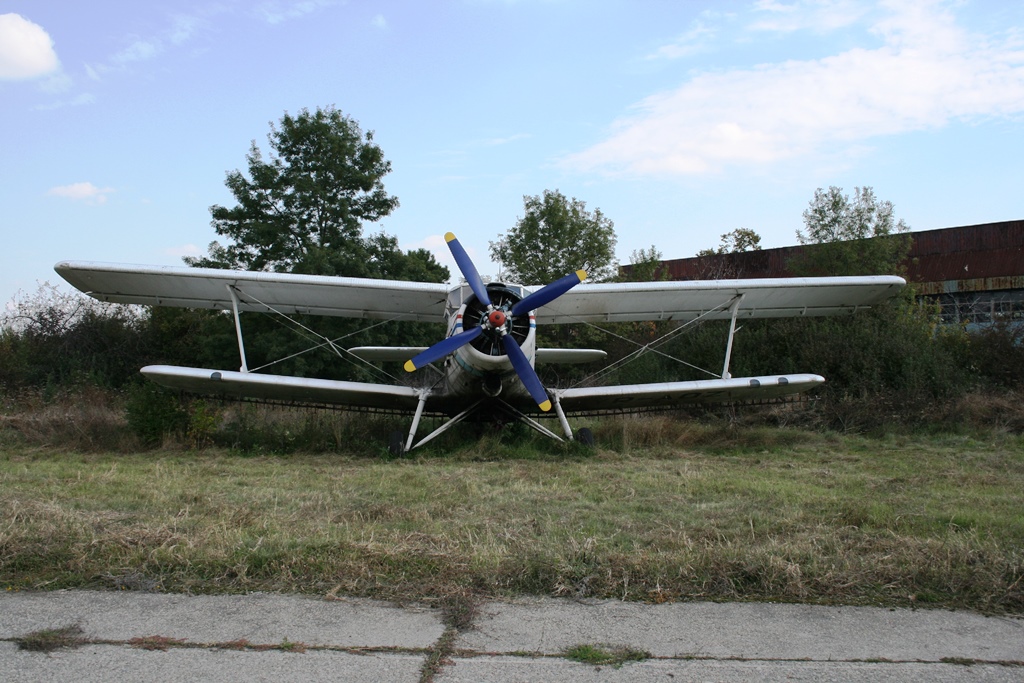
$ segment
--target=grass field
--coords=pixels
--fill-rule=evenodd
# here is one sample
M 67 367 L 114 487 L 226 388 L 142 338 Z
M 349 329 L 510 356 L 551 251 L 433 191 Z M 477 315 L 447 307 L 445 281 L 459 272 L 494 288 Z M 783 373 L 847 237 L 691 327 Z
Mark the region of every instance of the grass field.
M 408 459 L 328 455 L 253 456 L 221 449 L 167 449 L 138 453 L 81 453 L 9 443 L 0 449 L 0 585 L 9 590 L 75 587 L 204 592 L 278 591 L 361 596 L 432 603 L 521 594 L 618 598 L 656 602 L 699 599 L 964 607 L 992 613 L 1024 613 L 1024 438 L 1012 434 L 862 437 L 781 428 L 674 424 L 668 417 L 599 422 L 594 430 L 606 447 L 590 452 L 533 439 L 513 447 L 498 438 L 467 440 Z

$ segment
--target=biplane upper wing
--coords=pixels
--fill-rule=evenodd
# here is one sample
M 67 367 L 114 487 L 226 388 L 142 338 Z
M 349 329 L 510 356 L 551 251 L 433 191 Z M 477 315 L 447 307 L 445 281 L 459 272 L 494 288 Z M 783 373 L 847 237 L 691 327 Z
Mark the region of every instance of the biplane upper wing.
M 554 391 L 563 410 L 567 413 L 577 413 L 669 407 L 705 403 L 722 403 L 777 399 L 806 391 L 826 381 L 822 376 L 811 374 L 794 374 L 790 375 L 718 379 L 563 389 Z
M 445 284 L 338 277 L 178 267 L 165 267 L 66 261 L 57 264 L 54 269 L 73 286 L 99 300 L 120 303 L 231 310 L 235 298 L 240 311 L 268 311 L 391 320 L 443 322 L 447 294 L 450 287 Z
M 707 319 L 729 319 L 736 301 L 738 318 L 841 315 L 874 305 L 890 297 L 906 284 L 904 279 L 896 276 L 841 277 L 649 282 L 645 283 L 602 283 L 578 286 L 536 312 L 537 323 L 614 322 L 669 320 L 685 321 L 703 317 Z

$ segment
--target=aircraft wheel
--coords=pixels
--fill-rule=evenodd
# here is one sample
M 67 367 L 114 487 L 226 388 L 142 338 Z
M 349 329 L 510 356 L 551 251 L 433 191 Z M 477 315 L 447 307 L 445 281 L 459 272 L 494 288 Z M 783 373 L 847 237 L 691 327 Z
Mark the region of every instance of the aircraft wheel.
M 595 443 L 593 432 L 589 428 L 583 427 L 576 431 L 576 440 L 585 447 L 592 448 L 594 447 Z
M 389 452 L 392 456 L 397 457 L 402 456 L 405 452 L 405 435 L 400 431 L 396 430 L 391 432 L 389 436 Z

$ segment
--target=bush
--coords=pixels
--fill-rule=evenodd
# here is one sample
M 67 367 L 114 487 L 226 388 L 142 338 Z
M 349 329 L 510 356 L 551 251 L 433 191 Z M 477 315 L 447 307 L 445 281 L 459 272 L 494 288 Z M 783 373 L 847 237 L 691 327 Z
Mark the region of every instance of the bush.
M 183 435 L 189 427 L 189 414 L 178 395 L 168 391 L 150 382 L 142 381 L 136 383 L 130 388 L 125 406 L 128 426 L 135 435 L 144 443 L 151 446 L 160 444 L 166 435 Z
M 36 295 L 13 300 L 0 322 L 0 380 L 6 389 L 83 386 L 88 385 L 117 389 L 124 386 L 134 377 L 145 356 L 143 311 L 138 307 L 102 303 L 79 294 L 63 294 L 50 285 L 42 285 Z
M 1011 389 L 1024 387 L 1024 323 L 1002 320 L 969 335 L 969 349 L 972 367 L 981 379 L 991 385 L 1002 388 Z

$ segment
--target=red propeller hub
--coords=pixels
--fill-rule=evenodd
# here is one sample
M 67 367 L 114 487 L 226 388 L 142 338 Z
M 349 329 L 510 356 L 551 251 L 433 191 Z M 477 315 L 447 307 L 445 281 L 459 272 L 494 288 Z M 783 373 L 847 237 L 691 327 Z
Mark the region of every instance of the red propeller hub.
M 493 310 L 488 315 L 487 320 L 492 327 L 496 329 L 503 327 L 506 323 L 507 319 L 506 314 L 500 310 Z

